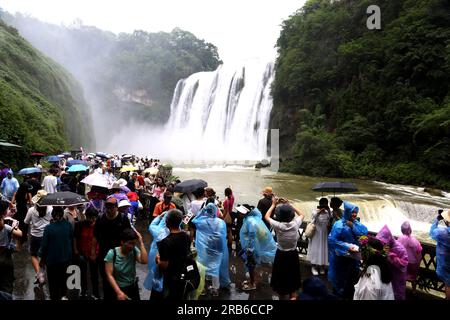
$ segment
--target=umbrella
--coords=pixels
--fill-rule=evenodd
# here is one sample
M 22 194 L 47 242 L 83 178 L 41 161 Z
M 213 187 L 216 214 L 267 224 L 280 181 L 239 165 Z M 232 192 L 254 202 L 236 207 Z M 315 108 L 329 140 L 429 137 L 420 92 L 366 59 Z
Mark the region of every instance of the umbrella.
M 106 154 L 102 152 L 98 152 L 97 151 L 96 156 L 103 158 L 108 158 L 108 154 L 107 156 Z
M 48 158 L 47 156 L 47 161 L 50 162 L 59 162 L 60 160 L 61 159 L 57 156 L 49 156 Z
M 35 152 L 31 153 L 31 156 L 34 157 L 44 157 L 45 155 L 45 154 L 37 152 Z
M 136 171 L 139 169 L 133 166 L 125 166 L 121 168 L 120 172 L 123 172 Z
M 82 172 L 88 170 L 88 167 L 85 166 L 81 164 L 77 164 L 70 166 L 70 168 L 66 171 L 69 172 Z
M 66 157 L 70 157 L 71 155 L 71 153 L 69 152 L 65 152 L 61 154 Z
M 110 188 L 112 184 L 110 180 L 104 175 L 100 173 L 96 172 L 92 173 L 94 174 L 89 175 L 80 182 L 88 185 L 100 187 L 105 188 Z
M 132 158 L 133 156 L 129 154 L 126 154 L 122 156 L 122 159 Z
M 144 173 L 148 173 L 154 175 L 152 174 L 157 174 L 159 172 L 158 168 L 154 167 L 150 167 L 152 168 L 148 168 L 143 171 Z
M 23 147 L 21 146 L 7 142 L 4 140 L 0 140 L 0 148 L 16 148 L 18 149 Z
M 187 193 L 192 192 L 199 188 L 204 188 L 208 186 L 207 182 L 203 180 L 199 179 L 192 179 L 190 180 L 186 180 L 176 185 L 174 189 L 174 192 Z
M 312 189 L 312 190 L 320 192 L 331 192 L 335 194 L 336 192 L 340 192 L 342 193 L 358 191 L 356 187 L 353 183 L 349 182 L 323 182 L 316 184 Z
M 89 166 L 89 163 L 85 161 L 81 160 L 69 160 L 66 165 L 69 167 L 75 165 L 80 165 Z
M 73 206 L 83 204 L 89 202 L 85 197 L 75 193 L 71 192 L 58 192 L 49 194 L 41 199 L 38 203 L 38 205 L 43 206 Z
M 39 173 L 42 172 L 40 168 L 34 167 L 28 167 L 30 168 L 25 168 L 21 169 L 18 173 L 18 175 L 26 175 L 35 173 Z

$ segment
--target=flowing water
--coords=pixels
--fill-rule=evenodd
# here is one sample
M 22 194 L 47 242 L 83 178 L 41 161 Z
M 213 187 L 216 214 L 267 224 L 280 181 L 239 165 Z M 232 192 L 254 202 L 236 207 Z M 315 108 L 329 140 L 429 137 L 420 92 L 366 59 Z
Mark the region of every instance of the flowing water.
M 119 126 L 111 131 L 110 145 L 104 150 L 111 153 L 132 153 L 138 155 L 150 155 L 163 159 L 175 159 L 187 161 L 220 160 L 260 160 L 267 157 L 267 136 L 271 110 L 273 104 L 270 89 L 274 76 L 274 63 L 255 59 L 236 65 L 221 65 L 217 70 L 210 72 L 199 72 L 179 81 L 175 88 L 170 109 L 170 117 L 167 123 L 159 126 L 151 125 L 135 124 L 131 129 L 125 126 Z
M 394 235 L 401 235 L 400 226 L 406 220 L 410 221 L 414 235 L 422 241 L 433 242 L 428 235 L 432 220 L 436 217 L 438 208 L 450 208 L 450 194 L 443 192 L 439 195 L 430 194 L 423 188 L 409 186 L 388 184 L 379 182 L 350 179 L 342 179 L 338 181 L 345 181 L 354 182 L 359 191 L 349 194 L 336 194 L 339 198 L 355 203 L 360 209 L 361 222 L 367 226 L 370 231 L 379 231 L 386 223 Z M 304 212 L 308 221 L 322 194 L 311 189 L 316 183 L 324 181 L 337 181 L 336 179 L 301 176 L 284 173 L 275 173 L 268 170 L 256 170 L 250 167 L 228 166 L 207 166 L 194 168 L 174 168 L 173 174 L 182 180 L 194 178 L 206 180 L 209 186 L 213 187 L 222 200 L 224 196 L 224 189 L 231 185 L 236 199 L 236 203 L 247 203 L 255 206 L 261 197 L 261 192 L 265 186 L 273 186 L 274 193 L 289 199 L 293 204 Z M 334 194 L 323 194 L 330 199 Z

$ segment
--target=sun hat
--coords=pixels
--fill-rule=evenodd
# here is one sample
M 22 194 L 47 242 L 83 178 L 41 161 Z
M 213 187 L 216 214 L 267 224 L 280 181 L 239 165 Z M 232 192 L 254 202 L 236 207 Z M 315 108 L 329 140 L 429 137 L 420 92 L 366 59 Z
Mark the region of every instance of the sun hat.
M 43 197 L 47 196 L 47 194 L 48 194 L 46 190 L 42 189 L 43 190 L 39 190 L 35 196 L 33 196 L 32 201 L 33 204 L 37 204 Z
M 295 212 L 294 208 L 290 205 L 286 204 L 280 204 L 282 205 L 278 205 L 275 209 L 275 214 L 277 218 L 280 222 L 284 222 L 288 223 L 292 221 L 295 216 Z
M 125 200 L 121 200 L 118 205 L 119 209 L 121 207 L 131 206 L 130 202 L 129 201 L 124 199 Z
M 118 179 L 120 180 L 114 181 L 114 182 L 111 188 L 112 189 L 120 189 L 122 187 L 126 186 L 127 184 L 126 180 L 122 178 Z
M 264 188 L 262 192 L 264 194 L 272 194 L 273 192 L 273 191 L 272 187 L 268 186 Z
M 449 210 L 443 211 L 441 214 L 441 215 L 444 219 L 445 221 L 450 222 L 450 208 Z

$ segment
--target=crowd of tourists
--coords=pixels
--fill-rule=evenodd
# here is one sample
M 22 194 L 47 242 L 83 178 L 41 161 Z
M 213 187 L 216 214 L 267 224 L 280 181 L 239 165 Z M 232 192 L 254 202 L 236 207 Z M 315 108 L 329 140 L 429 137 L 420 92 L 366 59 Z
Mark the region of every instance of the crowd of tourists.
M 140 300 L 143 294 L 136 277 L 136 263 L 149 266 L 144 286 L 150 292 L 149 299 L 197 299 L 203 295 L 219 296 L 221 290 L 230 290 L 230 255 L 235 250 L 249 276 L 238 289 L 245 291 L 258 290 L 258 268 L 264 265 L 271 265 L 270 287 L 283 299 L 405 300 L 406 282 L 410 281 L 414 291 L 422 256 L 422 246 L 414 236 L 409 222 L 405 221 L 401 227 L 402 236 L 395 238 L 387 224 L 374 236 L 370 236 L 367 228 L 358 216 L 360 209 L 354 204 L 336 197 L 320 199 L 305 232 L 309 240 L 306 259 L 310 262 L 312 276 L 302 280 L 299 253 L 297 247 L 305 215 L 285 198 L 275 194 L 270 186 L 261 191 L 262 198 L 255 206 L 247 204 L 237 205 L 232 188 L 226 188 L 222 200 L 213 188 L 199 184 L 188 192 L 178 192 L 182 182 L 173 178 L 166 179 L 158 170 L 161 165 L 158 160 L 133 157 L 83 155 L 78 159 L 62 158 L 51 166 L 42 180 L 41 172 L 25 175 L 21 184 L 14 176 L 12 170 L 2 163 L 0 169 L 0 297 L 12 299 L 14 285 L 14 253 L 27 247 L 35 274 L 34 282 L 38 286 L 48 285 L 51 300 L 68 299 L 67 270 L 71 265 L 79 266 L 81 273 L 80 297 L 109 300 Z M 430 236 L 436 241 L 437 275 L 445 283 L 446 297 L 450 298 L 450 210 L 440 210 L 430 229 Z M 71 205 L 44 205 L 52 194 L 65 192 L 78 193 L 84 201 Z M 107 188 L 81 182 L 91 175 L 101 175 L 109 183 Z M 141 234 L 136 229 L 136 220 L 147 222 L 151 243 L 145 243 Z M 87 170 L 71 173 L 66 165 L 75 159 L 84 162 Z M 332 290 L 327 289 L 325 278 L 331 283 Z M 42 165 L 38 162 L 34 166 L 42 170 Z

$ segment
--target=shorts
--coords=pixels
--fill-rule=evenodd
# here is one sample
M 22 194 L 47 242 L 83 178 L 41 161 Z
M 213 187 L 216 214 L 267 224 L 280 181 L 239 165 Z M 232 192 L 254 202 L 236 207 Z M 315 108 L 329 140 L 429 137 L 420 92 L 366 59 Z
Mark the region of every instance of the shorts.
M 40 248 L 43 237 L 36 237 L 31 235 L 29 246 L 29 253 L 33 256 L 38 256 L 38 252 Z

